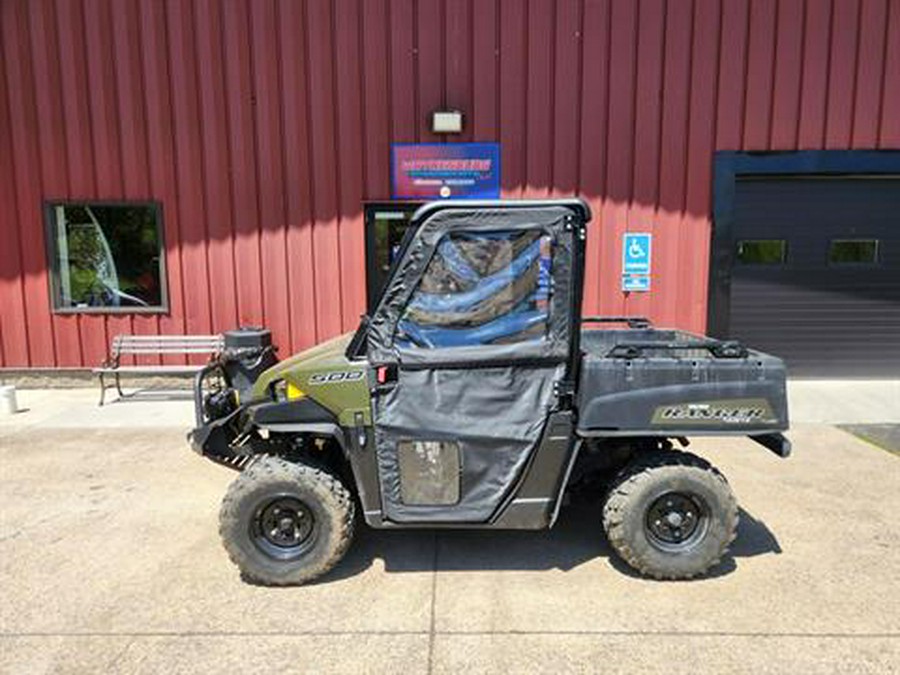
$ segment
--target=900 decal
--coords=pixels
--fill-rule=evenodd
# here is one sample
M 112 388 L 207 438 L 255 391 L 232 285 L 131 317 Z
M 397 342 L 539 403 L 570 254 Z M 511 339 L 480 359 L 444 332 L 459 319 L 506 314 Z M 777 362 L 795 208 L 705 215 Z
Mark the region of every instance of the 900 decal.
M 763 399 L 736 399 L 727 401 L 684 403 L 657 407 L 653 415 L 652 424 L 667 425 L 682 423 L 699 424 L 707 423 L 712 424 L 750 424 L 771 423 L 775 421 L 771 408 L 767 400 Z
M 346 382 L 353 382 L 361 380 L 365 377 L 365 371 L 355 370 L 353 371 L 338 371 L 327 373 L 318 373 L 311 376 L 308 381 L 308 384 L 313 385 L 332 384 Z

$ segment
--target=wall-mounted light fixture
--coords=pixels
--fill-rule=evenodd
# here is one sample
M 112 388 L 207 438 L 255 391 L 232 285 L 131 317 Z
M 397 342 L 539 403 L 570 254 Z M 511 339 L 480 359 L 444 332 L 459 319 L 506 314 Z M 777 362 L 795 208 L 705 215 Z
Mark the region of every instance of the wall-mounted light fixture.
M 446 134 L 461 133 L 463 129 L 463 112 L 456 110 L 440 110 L 432 112 L 432 132 L 436 134 Z

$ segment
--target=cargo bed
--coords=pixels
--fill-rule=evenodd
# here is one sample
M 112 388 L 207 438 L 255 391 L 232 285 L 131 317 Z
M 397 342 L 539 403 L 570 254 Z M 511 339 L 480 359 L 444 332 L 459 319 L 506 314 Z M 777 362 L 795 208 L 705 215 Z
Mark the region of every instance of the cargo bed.
M 632 320 L 629 328 L 584 328 L 581 334 L 582 359 L 578 390 L 578 433 L 584 436 L 647 435 L 670 436 L 708 435 L 761 435 L 784 431 L 788 427 L 784 364 L 781 359 L 744 347 L 737 343 L 716 340 L 681 331 L 653 328 L 646 322 Z

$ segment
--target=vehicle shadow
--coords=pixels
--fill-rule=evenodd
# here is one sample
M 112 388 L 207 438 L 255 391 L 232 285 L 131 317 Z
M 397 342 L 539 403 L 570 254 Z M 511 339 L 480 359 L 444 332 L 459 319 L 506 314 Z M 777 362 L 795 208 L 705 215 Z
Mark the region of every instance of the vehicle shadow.
M 562 512 L 554 529 L 543 531 L 427 530 L 374 530 L 361 526 L 350 552 L 338 567 L 321 579 L 322 583 L 353 576 L 366 570 L 377 560 L 381 560 L 386 573 L 431 571 L 436 568 L 442 571 L 535 571 L 555 569 L 568 571 L 597 558 L 606 558 L 616 570 L 633 577 L 640 576 L 617 557 L 607 542 L 600 525 L 600 505 L 567 506 Z M 705 578 L 727 575 L 737 568 L 736 559 L 768 554 L 780 554 L 782 550 L 776 537 L 762 521 L 741 508 L 737 537 L 726 556 Z

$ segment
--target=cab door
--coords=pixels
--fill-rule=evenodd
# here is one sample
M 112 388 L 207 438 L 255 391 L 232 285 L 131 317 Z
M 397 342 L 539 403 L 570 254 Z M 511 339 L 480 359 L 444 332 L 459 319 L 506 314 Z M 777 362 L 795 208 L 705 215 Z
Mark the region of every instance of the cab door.
M 368 357 L 378 376 L 373 403 L 377 460 L 384 518 L 397 523 L 434 522 L 480 523 L 489 521 L 516 485 L 557 402 L 553 386 L 565 376 L 570 343 L 572 211 L 561 206 L 527 209 L 441 209 L 423 221 L 390 283 L 371 322 Z

